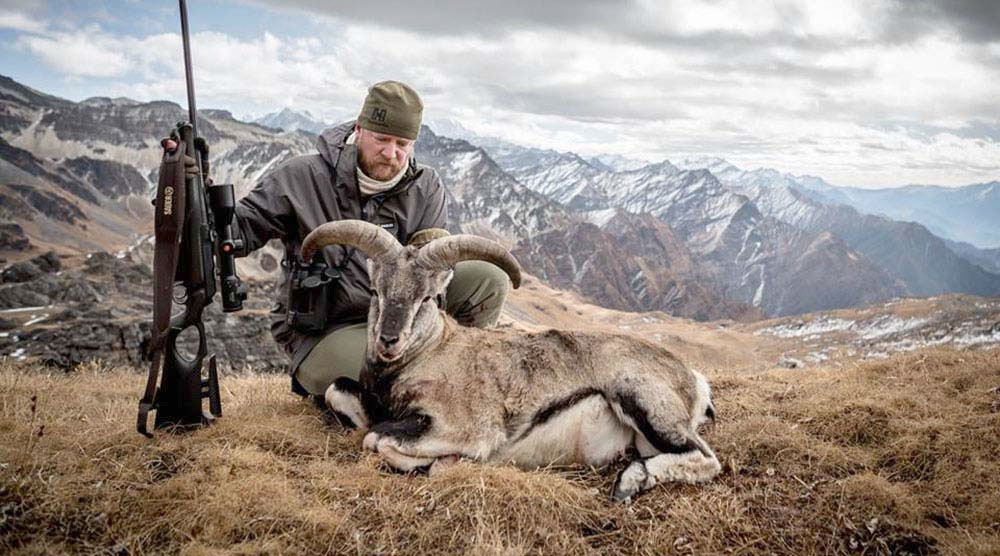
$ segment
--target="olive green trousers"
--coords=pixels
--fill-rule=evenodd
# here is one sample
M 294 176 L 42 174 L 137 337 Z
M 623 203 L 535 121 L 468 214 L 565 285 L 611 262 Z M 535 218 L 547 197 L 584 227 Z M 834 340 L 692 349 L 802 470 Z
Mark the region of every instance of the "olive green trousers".
M 462 261 L 455 266 L 453 279 L 447 288 L 445 310 L 462 325 L 483 328 L 496 325 L 511 284 L 505 272 L 493 264 L 481 261 Z M 301 363 L 294 376 L 298 383 L 310 394 L 322 395 L 333 381 L 339 377 L 347 377 L 358 380 L 363 364 L 367 347 L 367 323 L 359 323 L 342 327 L 328 334 L 315 346 Z

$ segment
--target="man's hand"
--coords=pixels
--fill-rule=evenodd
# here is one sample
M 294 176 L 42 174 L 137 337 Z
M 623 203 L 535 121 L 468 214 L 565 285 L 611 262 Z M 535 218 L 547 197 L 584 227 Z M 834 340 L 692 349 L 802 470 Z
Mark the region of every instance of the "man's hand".
M 196 150 L 200 152 L 202 164 L 202 175 L 205 186 L 212 185 L 212 181 L 209 175 L 208 146 L 204 139 L 199 137 L 195 139 L 194 145 Z M 185 154 L 184 156 L 185 170 L 185 174 L 189 177 L 193 177 L 198 174 L 197 167 L 197 163 L 195 159 Z M 177 149 L 178 143 L 174 137 L 161 139 L 161 146 L 168 152 L 172 152 Z

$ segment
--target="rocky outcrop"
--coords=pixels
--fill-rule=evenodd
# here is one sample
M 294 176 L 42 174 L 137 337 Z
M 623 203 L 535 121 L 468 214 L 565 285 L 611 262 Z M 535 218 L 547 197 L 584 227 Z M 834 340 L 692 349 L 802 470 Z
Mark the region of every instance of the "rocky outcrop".
M 69 370 L 84 362 L 98 360 L 111 365 L 121 364 L 141 367 L 148 359 L 147 349 L 150 337 L 150 316 L 114 317 L 109 312 L 93 311 L 85 314 L 58 315 L 53 321 L 59 321 L 60 326 L 41 327 L 18 334 L 17 343 L 24 356 L 36 358 L 46 364 Z M 206 331 L 208 335 L 208 354 L 216 354 L 223 369 L 250 370 L 257 372 L 283 372 L 288 359 L 269 336 L 269 316 L 258 314 L 249 314 L 233 318 L 226 317 L 215 311 L 209 311 L 205 316 Z M 181 346 L 188 354 L 197 351 L 193 338 Z M 0 352 L 7 352 L 14 346 L 5 346 L 0 338 Z
M 19 216 L 28 220 L 33 219 L 33 213 L 39 213 L 49 218 L 63 223 L 72 224 L 89 219 L 79 205 L 59 194 L 33 186 L 21 184 L 0 185 L 0 200 L 10 199 L 13 206 L 21 207 L 27 210 Z
M 89 203 L 98 204 L 99 200 L 92 189 L 75 177 L 64 168 L 60 167 L 53 168 L 47 163 L 34 156 L 31 152 L 10 145 L 0 137 L 0 159 L 14 166 L 26 174 L 37 179 L 42 183 L 48 182 L 69 193 Z M 39 188 L 39 184 L 33 187 Z
M 8 222 L 6 223 L 0 223 L 0 250 L 24 251 L 30 248 L 31 244 L 24 232 L 22 226 L 16 223 Z M 0 196 L 0 204 L 3 203 L 4 197 Z
M 44 254 L 29 260 L 21 261 L 13 264 L 4 269 L 0 274 L 0 280 L 4 283 L 23 283 L 34 279 L 46 273 L 57 272 L 61 267 L 61 263 L 57 255 L 54 252 L 50 251 Z
M 152 309 L 152 275 L 149 268 L 137 260 L 149 257 L 133 257 L 134 253 L 119 257 L 101 252 L 92 254 L 77 268 L 59 270 L 61 263 L 52 253 L 13 266 L 32 272 L 28 281 L 0 284 L 0 309 L 6 309 L 4 331 L 0 336 L 0 354 L 20 358 L 32 357 L 59 368 L 70 369 L 83 362 L 98 359 L 110 364 L 140 364 L 146 360 Z M 250 297 L 243 312 L 227 314 L 216 303 L 206 309 L 204 316 L 209 352 L 217 355 L 224 368 L 281 371 L 287 363 L 287 357 L 270 338 L 269 327 L 272 318 L 267 309 L 274 301 L 275 289 L 270 283 L 248 282 Z M 180 345 L 191 353 L 195 351 L 194 338 L 184 338 Z
M 79 157 L 64 161 L 62 165 L 83 181 L 90 184 L 107 198 L 114 199 L 133 194 L 144 194 L 149 191 L 150 185 L 134 167 L 110 160 L 99 160 L 88 157 Z

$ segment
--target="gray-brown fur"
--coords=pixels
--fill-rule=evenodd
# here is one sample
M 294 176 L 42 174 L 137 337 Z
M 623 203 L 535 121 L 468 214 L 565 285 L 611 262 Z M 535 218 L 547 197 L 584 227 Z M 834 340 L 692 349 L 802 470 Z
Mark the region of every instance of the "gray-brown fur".
M 453 236 L 436 240 L 421 249 L 400 246 L 385 250 L 377 227 L 355 222 L 336 222 L 323 225 L 304 240 L 303 250 L 320 248 L 333 236 L 338 243 L 379 247 L 368 263 L 375 294 L 370 305 L 366 370 L 361 377 L 367 400 L 361 422 L 378 417 L 363 443 L 400 470 L 437 466 L 461 456 L 482 461 L 510 461 L 525 466 L 575 462 L 596 465 L 612 463 L 632 447 L 642 456 L 624 469 L 616 482 L 613 498 L 626 499 L 665 480 L 700 481 L 712 478 L 719 470 L 718 460 L 696 430 L 713 411 L 705 378 L 689 370 L 669 350 L 627 335 L 555 330 L 532 333 L 462 327 L 437 307 L 434 298 L 446 289 L 454 262 L 475 258 L 489 260 L 505 269 L 516 285 L 520 277 L 516 261 L 498 244 L 472 236 Z M 327 392 L 331 408 L 345 413 L 343 392 Z

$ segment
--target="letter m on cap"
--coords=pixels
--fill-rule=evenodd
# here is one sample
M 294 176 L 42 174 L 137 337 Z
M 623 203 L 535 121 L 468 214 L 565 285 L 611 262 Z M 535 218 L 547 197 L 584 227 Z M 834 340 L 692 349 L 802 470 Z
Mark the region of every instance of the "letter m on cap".
M 386 118 L 387 112 L 386 114 L 386 109 L 373 108 L 372 110 L 371 119 L 375 122 L 384 123 Z

